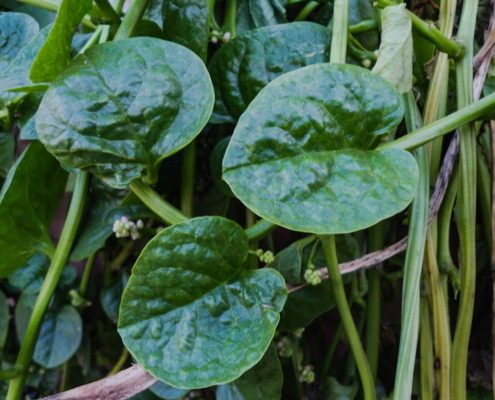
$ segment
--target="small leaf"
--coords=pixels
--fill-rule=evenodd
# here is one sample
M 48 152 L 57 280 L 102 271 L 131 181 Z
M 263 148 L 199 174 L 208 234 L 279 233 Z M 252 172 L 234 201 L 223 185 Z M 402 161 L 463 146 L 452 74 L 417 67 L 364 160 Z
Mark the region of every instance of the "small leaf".
M 0 264 L 0 277 L 6 277 L 23 265 L 35 254 L 41 251 L 49 253 L 54 248 L 47 230 L 52 220 L 64 191 L 67 176 L 67 172 L 62 169 L 56 159 L 51 156 L 39 142 L 32 142 L 10 171 L 0 194 L 0 218 L 2 222 L 0 226 L 0 253 L 2 253 L 2 260 Z
M 162 382 L 158 382 L 157 384 L 153 385 L 149 390 L 159 398 L 166 400 L 179 400 L 185 397 L 185 395 L 190 391 L 187 389 L 181 389 L 175 388 Z
M 44 96 L 37 114 L 36 128 L 40 139 L 53 154 L 65 165 L 91 172 L 113 187 L 125 188 L 131 180 L 139 177 L 143 168 L 147 168 L 155 175 L 161 160 L 177 152 L 193 140 L 209 119 L 213 105 L 213 91 L 207 71 L 201 60 L 189 50 L 176 44 L 157 39 L 142 37 L 112 42 L 93 47 L 75 59 L 71 64 L 52 84 Z
M 0 73 L 0 91 L 5 91 L 13 89 L 17 90 L 21 89 L 27 92 L 36 91 L 44 91 L 48 86 L 45 84 L 34 84 L 29 78 L 29 71 L 33 62 L 41 47 L 45 41 L 51 29 L 51 25 L 39 31 L 32 41 L 27 44 L 18 54 L 14 60 Z M 7 94 L 12 97 L 12 99 L 19 95 L 15 93 Z
M 81 342 L 82 336 L 82 321 L 80 316 L 76 309 L 70 305 L 64 305 L 59 308 L 50 308 L 45 314 L 33 357 L 36 362 L 45 368 L 53 368 L 62 364 L 73 356 L 77 350 Z M 19 341 L 22 342 L 32 312 L 33 296 L 22 295 L 16 308 L 15 315 Z
M 333 377 L 328 377 L 326 384 L 326 389 L 325 400 L 353 400 L 356 396 L 359 389 L 358 383 L 354 383 L 351 385 L 344 385 L 340 383 Z
M 295 22 L 290 24 L 272 26 L 245 33 L 236 37 L 223 46 L 214 56 L 209 64 L 209 69 L 215 90 L 215 106 L 210 123 L 221 123 L 226 122 L 235 123 L 261 89 L 274 79 L 287 72 L 309 65 L 328 61 L 331 38 L 331 32 L 323 26 L 309 22 Z
M 368 0 L 350 0 L 349 5 L 349 26 L 357 25 L 366 20 L 375 20 L 377 13 L 372 3 Z M 379 38 L 378 30 L 373 30 L 371 31 L 359 34 L 354 34 L 354 36 L 367 50 L 373 51 L 378 48 Z
M 0 354 L 2 354 L 4 346 L 5 345 L 9 329 L 10 319 L 10 314 L 8 302 L 4 292 L 0 290 Z
M 391 83 L 396 86 L 401 94 L 408 92 L 412 86 L 412 62 L 413 58 L 412 23 L 410 18 L 405 9 L 405 3 L 394 6 L 389 6 L 384 9 L 381 14 L 382 22 L 382 40 L 377 61 L 372 70 L 372 72 L 386 79 Z
M 128 282 L 129 277 L 127 273 L 122 272 L 111 282 L 107 286 L 103 288 L 100 299 L 101 301 L 102 307 L 107 316 L 116 324 L 118 323 L 119 310 L 121 302 L 122 294 Z
M 92 8 L 92 0 L 63 0 L 60 4 L 54 25 L 32 64 L 29 75 L 30 80 L 35 83 L 44 82 L 50 82 L 54 80 L 58 74 L 66 68 L 70 61 L 71 47 L 71 41 L 77 27 L 86 13 Z
M 253 367 L 247 371 L 240 377 L 233 381 L 217 387 L 216 396 L 216 400 L 281 400 L 283 377 L 281 366 L 276 349 L 272 343 L 268 348 L 262 359 Z
M 400 150 L 372 151 L 402 121 L 403 107 L 400 95 L 388 82 L 362 68 L 343 64 L 322 64 L 309 66 L 286 74 L 276 79 L 263 89 L 239 120 L 224 158 L 224 178 L 236 196 L 252 211 L 273 223 L 298 231 L 325 234 L 347 233 L 366 228 L 403 210 L 411 201 L 416 191 L 418 170 L 415 160 L 408 152 Z
M 236 27 L 237 33 L 243 33 L 250 30 L 267 26 L 279 24 L 287 22 L 285 6 L 288 2 L 285 0 L 237 0 L 236 23 Z
M 274 334 L 287 293 L 284 281 L 276 271 L 270 269 L 256 270 L 245 270 L 243 266 L 248 254 L 248 243 L 246 234 L 237 224 L 219 217 L 201 217 L 178 224 L 163 230 L 147 245 L 136 262 L 122 300 L 119 324 L 119 331 L 127 348 L 144 368 L 159 379 L 177 388 L 196 388 L 225 383 L 237 378 L 261 359 Z
M 180 44 L 189 49 L 205 61 L 207 56 L 207 50 L 209 39 L 208 0 L 165 0 L 163 3 L 163 17 L 164 35 L 165 39 Z
M 38 253 L 28 260 L 28 262 L 12 274 L 8 278 L 11 285 L 17 288 L 24 293 L 33 294 L 38 294 L 40 291 L 47 271 L 50 263 L 49 259 L 46 255 Z

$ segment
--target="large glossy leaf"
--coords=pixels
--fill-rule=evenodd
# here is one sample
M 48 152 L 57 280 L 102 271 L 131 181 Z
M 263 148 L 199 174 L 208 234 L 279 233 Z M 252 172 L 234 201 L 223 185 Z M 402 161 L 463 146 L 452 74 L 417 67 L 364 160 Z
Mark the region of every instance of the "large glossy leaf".
M 70 167 L 77 168 L 91 172 L 115 188 L 123 188 L 133 179 L 139 177 L 143 168 L 148 168 L 154 174 L 161 160 L 183 148 L 198 134 L 209 118 L 213 104 L 213 88 L 204 64 L 195 54 L 180 45 L 153 38 L 141 37 L 103 44 L 92 48 L 75 59 L 70 65 L 51 85 L 44 97 L 37 115 L 36 127 L 40 139 L 60 161 Z
M 283 381 L 283 376 L 281 367 L 276 348 L 271 344 L 262 359 L 252 368 L 246 372 L 240 377 L 233 381 L 218 387 L 216 393 L 216 400 L 280 400 Z
M 22 49 L 15 58 L 0 74 L 0 91 L 4 91 L 14 89 L 19 89 L 27 91 L 41 91 L 46 90 L 47 86 L 46 84 L 33 84 L 29 78 L 29 70 L 41 47 L 45 41 L 50 31 L 51 25 L 43 29 L 26 45 Z M 11 98 L 15 98 L 19 94 L 13 93 L 8 94 Z
M 52 157 L 39 142 L 32 142 L 10 171 L 0 194 L 0 217 L 2 221 L 0 225 L 0 252 L 2 256 L 0 263 L 0 277 L 6 277 L 24 264 L 37 252 L 50 252 L 53 247 L 51 239 L 48 233 L 48 228 L 55 213 L 64 191 L 67 176 L 67 172 L 62 169 L 57 160 Z
M 2 353 L 7 337 L 9 329 L 9 325 L 10 315 L 8 302 L 4 292 L 0 290 L 0 353 Z
M 33 18 L 25 14 L 13 12 L 0 12 L 0 74 L 3 74 L 4 72 L 24 48 L 30 43 L 39 31 L 39 25 Z M 0 107 L 5 107 L 17 95 L 12 93 L 0 93 Z M 0 88 L 0 92 L 4 90 Z
M 263 89 L 239 120 L 224 159 L 224 177 L 236 196 L 254 212 L 272 222 L 294 230 L 322 234 L 346 233 L 366 228 L 402 210 L 410 203 L 416 190 L 418 170 L 415 160 L 408 152 L 400 150 L 372 151 L 401 121 L 403 114 L 401 97 L 393 86 L 383 79 L 362 68 L 343 64 L 321 64 L 306 67 L 281 76 Z
M 223 46 L 214 56 L 209 65 L 209 69 L 215 89 L 215 105 L 211 120 L 212 123 L 235 122 L 262 88 L 279 76 L 290 71 L 309 65 L 328 61 L 331 38 L 331 32 L 323 26 L 309 22 L 295 22 L 290 24 L 271 26 L 248 32 L 238 36 Z
M 53 368 L 62 364 L 73 356 L 80 345 L 82 337 L 82 320 L 77 310 L 72 305 L 63 305 L 59 307 L 53 305 L 46 313 L 44 317 L 39 336 L 37 341 L 33 358 L 37 363 L 46 368 Z M 19 300 L 15 311 L 15 315 L 18 337 L 21 343 L 27 329 L 27 324 L 31 315 L 35 297 L 31 295 L 23 294 Z
M 411 19 L 407 13 L 404 4 L 386 7 L 381 13 L 382 23 L 382 40 L 380 47 L 377 62 L 371 71 L 386 79 L 398 88 L 399 92 L 403 94 L 409 91 L 412 86 L 413 47 L 412 32 L 412 24 Z
M 53 81 L 58 74 L 68 66 L 71 56 L 71 41 L 77 27 L 86 13 L 92 8 L 92 0 L 63 0 L 60 4 L 55 22 L 45 42 L 38 53 L 30 69 L 29 77 L 33 83 Z
M 165 40 L 166 39 L 182 45 L 188 48 L 198 55 L 202 60 L 206 60 L 209 37 L 208 4 L 208 0 L 164 0 L 163 5 L 163 23 Z
M 159 379 L 175 387 L 184 388 L 196 388 L 225 383 L 237 378 L 259 361 L 267 348 L 273 336 L 287 293 L 283 279 L 275 270 L 245 270 L 243 266 L 248 254 L 247 236 L 237 224 L 219 217 L 201 217 L 175 225 L 160 232 L 145 248 L 136 262 L 122 300 L 119 323 L 119 331 L 126 346 L 141 365 Z

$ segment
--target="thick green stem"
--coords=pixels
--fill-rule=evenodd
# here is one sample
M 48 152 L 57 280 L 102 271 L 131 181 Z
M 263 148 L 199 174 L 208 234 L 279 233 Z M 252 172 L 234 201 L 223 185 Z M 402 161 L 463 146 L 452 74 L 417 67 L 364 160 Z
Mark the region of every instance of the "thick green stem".
M 430 231 L 427 238 L 424 268 L 425 274 L 428 280 L 429 296 L 433 318 L 433 327 L 435 351 L 435 358 L 437 382 L 438 400 L 450 400 L 450 384 L 451 338 L 447 303 L 445 299 L 438 267 L 435 249 Z
M 476 211 L 476 139 L 474 123 L 460 128 L 460 142 L 459 161 L 460 183 L 457 204 L 456 220 L 458 228 L 460 244 L 461 289 L 458 315 L 452 348 L 451 391 L 453 400 L 466 400 L 466 374 L 468 347 L 473 315 L 476 271 L 476 248 L 475 233 Z M 472 0 L 463 3 L 461 18 L 457 34 L 458 40 L 464 43 L 466 48 L 466 56 L 456 63 L 456 76 L 458 108 L 466 107 L 473 102 L 473 67 L 472 63 L 474 34 L 476 23 L 478 0 Z
M 495 92 L 474 103 L 467 105 L 455 112 L 441 119 L 422 128 L 412 132 L 398 139 L 380 146 L 377 150 L 384 150 L 392 148 L 397 148 L 411 150 L 436 138 L 444 135 L 456 129 L 479 119 L 489 118 L 495 106 Z M 464 135 L 461 132 L 461 137 Z
M 369 20 L 364 20 L 357 24 L 352 26 L 349 26 L 349 33 L 354 34 L 365 33 L 374 30 L 378 29 L 378 25 L 376 21 L 376 20 L 371 19 Z
M 367 295 L 365 348 L 373 379 L 376 379 L 378 369 L 380 334 L 381 304 L 381 263 L 376 268 L 367 271 L 368 283 L 369 287 Z M 368 229 L 368 240 L 370 252 L 382 250 L 384 242 L 384 227 L 382 222 Z
M 334 4 L 333 25 L 333 33 L 331 46 L 330 63 L 345 63 L 346 59 L 346 56 L 348 33 L 349 5 L 349 0 L 335 0 Z
M 161 218 L 166 223 L 171 225 L 189 220 L 186 216 L 165 200 L 149 186 L 140 179 L 137 179 L 132 181 L 129 185 L 131 189 L 143 202 L 147 206 Z
M 141 20 L 143 16 L 145 11 L 149 4 L 151 0 L 134 0 L 131 5 L 117 31 L 113 39 L 115 41 L 125 39 L 132 37 L 134 31 Z
M 420 369 L 421 391 L 421 400 L 435 400 L 434 393 L 434 366 L 433 343 L 432 339 L 433 335 L 431 325 L 429 305 L 427 297 L 421 300 L 420 311 Z
M 266 220 L 261 219 L 245 231 L 247 235 L 250 242 L 256 242 L 260 240 L 266 236 L 278 226 Z
M 413 13 L 407 10 L 406 10 L 412 21 L 413 28 L 422 36 L 434 44 L 440 51 L 448 54 L 452 58 L 461 58 L 464 54 L 464 48 L 462 44 L 451 40 L 439 31 L 434 24 L 430 24 L 424 21 Z M 392 5 L 397 5 L 396 2 L 389 0 L 377 0 L 377 6 L 383 8 Z
M 329 280 L 337 305 L 351 349 L 353 353 L 361 379 L 365 400 L 372 400 L 376 399 L 375 388 L 373 379 L 370 368 L 355 325 L 352 316 L 345 292 L 343 283 L 338 264 L 334 235 L 321 235 L 320 238 L 323 248 L 328 271 Z
M 227 0 L 226 5 L 225 16 L 223 26 L 223 30 L 231 33 L 231 38 L 234 38 L 236 35 L 236 20 L 237 4 L 237 0 Z
M 408 241 L 404 271 L 401 333 L 394 391 L 394 400 L 401 400 L 411 398 L 414 367 L 419 330 L 419 313 L 420 303 L 419 298 L 421 275 L 428 223 L 429 189 L 429 180 L 428 161 L 426 148 L 422 147 L 417 150 L 416 155 L 419 167 L 419 177 L 418 190 L 410 208 Z M 421 123 L 412 92 L 408 92 L 404 97 L 406 104 L 406 122 L 409 129 L 413 129 Z
M 89 256 L 86 262 L 84 270 L 79 289 L 79 293 L 81 297 L 85 297 L 89 281 L 96 256 L 96 252 Z
M 83 208 L 89 179 L 88 173 L 82 172 L 77 175 L 75 186 L 65 224 L 54 256 L 33 309 L 27 329 L 21 347 L 16 363 L 16 368 L 21 369 L 22 375 L 12 380 L 9 386 L 6 400 L 20 400 L 27 376 L 38 336 L 45 312 L 49 304 L 56 287 L 72 246 L 77 229 L 83 212 Z
M 476 147 L 477 153 L 476 161 L 477 165 L 477 192 L 479 199 L 480 211 L 483 230 L 485 239 L 489 250 L 489 254 L 491 254 L 492 237 L 491 206 L 491 177 L 486 158 L 480 145 L 478 143 Z

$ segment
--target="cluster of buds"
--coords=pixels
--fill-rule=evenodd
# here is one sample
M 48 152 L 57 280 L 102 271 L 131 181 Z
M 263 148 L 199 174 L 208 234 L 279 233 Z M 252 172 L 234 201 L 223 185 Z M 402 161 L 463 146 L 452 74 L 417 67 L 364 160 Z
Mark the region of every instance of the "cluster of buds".
M 299 366 L 299 376 L 298 378 L 300 382 L 312 383 L 315 379 L 315 375 L 313 369 L 314 369 L 312 365 L 307 365 L 303 367 Z
M 318 270 L 315 270 L 314 264 L 310 264 L 306 270 L 304 274 L 304 278 L 307 282 L 309 284 L 314 286 L 320 284 L 321 282 L 322 272 Z
M 275 261 L 275 257 L 273 253 L 270 251 L 266 251 L 266 252 L 261 249 L 257 249 L 255 253 L 259 260 L 267 264 L 270 264 L 274 262 Z
M 224 32 L 222 33 L 218 31 L 214 30 L 212 30 L 210 34 L 210 42 L 216 44 L 220 40 L 225 43 L 226 43 L 230 40 L 232 36 L 231 32 Z
M 113 232 L 115 232 L 117 238 L 132 236 L 130 237 L 134 240 L 137 240 L 140 236 L 138 229 L 144 228 L 143 220 L 139 220 L 135 223 L 129 220 L 127 216 L 122 216 L 120 219 L 115 221 L 113 227 Z
M 293 353 L 292 343 L 288 337 L 284 336 L 277 342 L 278 354 L 282 357 L 291 357 Z

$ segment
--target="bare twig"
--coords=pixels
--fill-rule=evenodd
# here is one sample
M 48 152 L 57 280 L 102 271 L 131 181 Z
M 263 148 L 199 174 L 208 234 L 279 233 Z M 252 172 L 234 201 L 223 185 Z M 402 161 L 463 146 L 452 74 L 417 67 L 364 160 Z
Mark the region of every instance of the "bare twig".
M 139 365 L 135 365 L 129 368 L 109 377 L 97 381 L 62 393 L 46 397 L 40 400 L 122 400 L 127 399 L 145 390 L 159 381 L 152 376 Z

